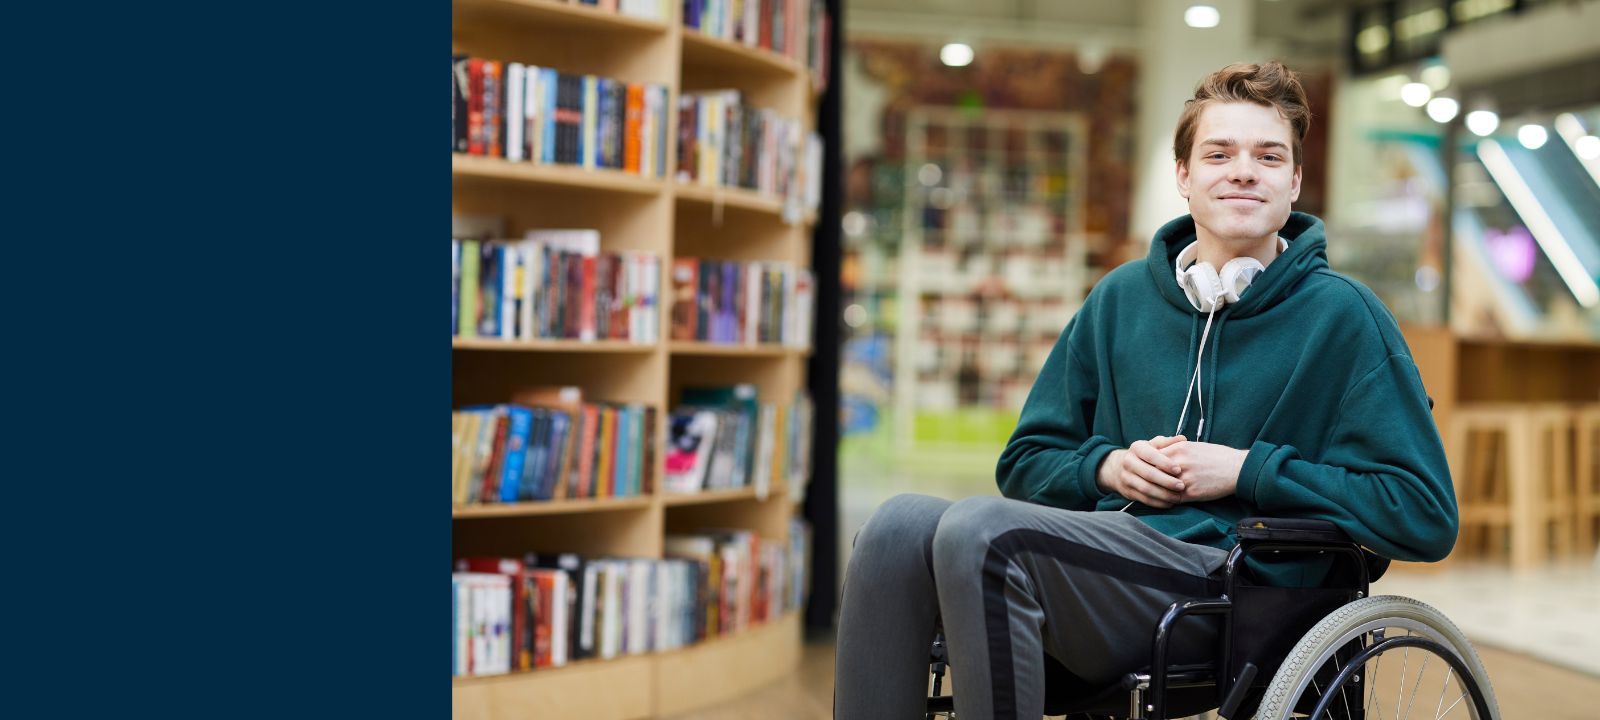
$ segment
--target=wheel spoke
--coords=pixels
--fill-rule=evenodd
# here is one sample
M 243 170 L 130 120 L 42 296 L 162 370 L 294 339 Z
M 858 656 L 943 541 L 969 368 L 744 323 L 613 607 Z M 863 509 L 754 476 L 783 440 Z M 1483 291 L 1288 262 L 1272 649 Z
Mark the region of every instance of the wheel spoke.
M 1427 666 L 1432 654 L 1430 653 L 1424 656 L 1423 664 L 1419 668 L 1419 673 L 1417 677 L 1417 681 L 1410 698 L 1408 700 L 1405 711 L 1405 716 L 1410 718 L 1410 711 L 1415 701 L 1417 694 L 1420 690 Z
M 1352 717 L 1348 701 L 1348 694 L 1345 688 L 1338 688 L 1344 705 L 1346 713 L 1346 718 Z M 1339 661 L 1337 650 L 1333 658 L 1336 669 L 1336 674 L 1342 671 Z
M 1397 685 L 1396 716 L 1396 720 L 1400 720 L 1400 704 L 1403 697 L 1403 688 L 1407 673 L 1408 663 L 1409 645 L 1403 648 L 1403 659 L 1402 672 L 1399 683 Z M 1407 636 L 1410 636 L 1408 631 Z
M 1448 689 L 1450 682 L 1454 675 L 1454 671 L 1452 668 L 1448 673 L 1441 689 L 1441 693 L 1438 701 L 1436 704 L 1436 713 L 1435 720 L 1439 720 L 1444 716 L 1439 712 L 1439 708 L 1442 707 L 1442 701 Z
M 1382 653 L 1376 655 L 1376 662 L 1373 663 L 1372 668 L 1368 675 L 1369 690 L 1366 711 L 1365 715 L 1377 717 L 1380 714 L 1376 711 L 1381 707 L 1377 704 L 1378 671 L 1381 666 Z
M 1317 683 L 1313 677 L 1312 684 L 1313 688 L 1316 693 L 1316 698 L 1320 701 L 1323 695 L 1319 685 Z M 1326 709 L 1325 712 L 1331 720 L 1332 720 L 1331 711 Z
M 1456 698 L 1452 705 L 1446 708 L 1444 712 L 1446 715 L 1458 704 L 1466 697 L 1467 693 L 1464 689 L 1461 695 Z

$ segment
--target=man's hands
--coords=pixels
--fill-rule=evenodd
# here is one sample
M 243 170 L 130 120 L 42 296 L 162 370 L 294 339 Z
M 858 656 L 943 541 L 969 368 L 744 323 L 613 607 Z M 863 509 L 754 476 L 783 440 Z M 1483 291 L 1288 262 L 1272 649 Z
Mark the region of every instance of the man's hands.
M 1101 465 L 1096 481 L 1102 491 L 1110 492 L 1152 507 L 1165 509 L 1179 503 L 1212 500 L 1233 494 L 1247 451 L 1210 443 L 1190 442 L 1181 436 L 1159 436 L 1148 441 L 1136 441 L 1127 449 L 1114 450 Z
M 1184 484 L 1182 502 L 1201 502 L 1227 497 L 1235 493 L 1240 472 L 1249 451 L 1217 444 L 1197 442 L 1177 442 L 1164 450 L 1164 454 L 1184 470 L 1178 477 Z
M 1185 485 L 1179 477 L 1182 468 L 1162 451 L 1185 440 L 1183 435 L 1171 437 L 1159 436 L 1148 441 L 1142 440 L 1134 442 L 1129 448 L 1112 451 L 1101 465 L 1097 478 L 1100 489 L 1152 507 L 1167 508 L 1181 501 Z

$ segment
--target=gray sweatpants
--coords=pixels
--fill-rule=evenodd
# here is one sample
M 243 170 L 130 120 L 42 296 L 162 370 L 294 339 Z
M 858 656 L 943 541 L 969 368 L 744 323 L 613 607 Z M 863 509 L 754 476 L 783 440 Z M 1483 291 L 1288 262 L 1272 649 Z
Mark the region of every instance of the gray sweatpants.
M 925 712 L 930 644 L 941 617 L 954 675 L 957 716 L 962 720 L 1038 718 L 1043 714 L 1046 652 L 1083 680 L 1109 684 L 1121 675 L 1147 666 L 1155 623 L 1170 604 L 1185 598 L 1218 596 L 1225 551 L 1166 538 L 1125 512 L 1073 512 L 995 497 L 974 497 L 955 502 L 919 495 L 899 495 L 882 504 L 858 533 L 844 583 L 837 643 L 835 717 L 843 720 L 918 718 Z M 1215 657 L 1216 621 L 1211 618 L 1192 618 L 1175 634 L 1169 662 L 1203 662 Z

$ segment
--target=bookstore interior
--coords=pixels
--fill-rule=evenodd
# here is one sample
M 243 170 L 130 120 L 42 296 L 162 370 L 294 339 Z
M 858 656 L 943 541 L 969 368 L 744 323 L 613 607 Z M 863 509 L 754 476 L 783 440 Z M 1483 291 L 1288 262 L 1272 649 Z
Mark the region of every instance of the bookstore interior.
M 1331 268 L 1368 286 L 1398 322 L 1430 398 L 1459 508 L 1460 537 L 1441 563 L 1395 563 L 1372 592 L 1414 597 L 1441 609 L 1477 647 L 1506 717 L 1587 717 L 1600 692 L 1600 254 L 1600 10 L 1600 0 L 1143 0 L 1131 2 L 840 0 L 452 0 L 452 713 L 456 718 L 832 718 L 834 630 L 853 537 L 882 502 L 907 491 L 951 499 L 997 494 L 996 465 L 1044 361 L 1090 292 L 1113 267 L 1144 259 L 1156 229 L 1189 210 L 1175 190 L 1171 142 L 1179 111 L 1203 74 L 1233 62 L 1281 61 L 1298 75 L 1312 107 L 1298 210 L 1325 220 Z

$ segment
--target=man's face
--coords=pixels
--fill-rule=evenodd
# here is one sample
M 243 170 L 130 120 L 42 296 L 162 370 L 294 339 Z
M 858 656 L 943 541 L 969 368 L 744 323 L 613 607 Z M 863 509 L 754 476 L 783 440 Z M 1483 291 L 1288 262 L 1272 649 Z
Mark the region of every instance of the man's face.
M 1291 158 L 1293 129 L 1275 108 L 1246 102 L 1217 102 L 1204 108 L 1197 123 L 1194 141 L 1188 161 L 1177 165 L 1178 188 L 1187 199 L 1191 214 L 1201 232 L 1230 244 L 1244 244 L 1270 237 L 1286 223 L 1291 203 L 1298 198 L 1302 174 Z

